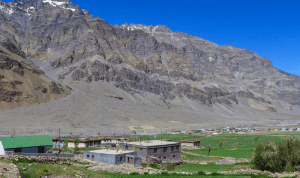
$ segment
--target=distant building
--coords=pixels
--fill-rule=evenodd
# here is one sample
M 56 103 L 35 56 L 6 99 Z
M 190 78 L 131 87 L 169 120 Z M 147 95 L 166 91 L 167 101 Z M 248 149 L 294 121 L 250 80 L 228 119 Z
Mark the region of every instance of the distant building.
M 144 160 L 146 160 L 146 156 L 152 156 L 156 157 L 160 159 L 164 162 L 165 161 L 177 161 L 181 160 L 181 143 L 176 142 L 172 142 L 160 140 L 149 140 L 151 141 L 134 142 L 130 142 L 125 145 L 123 145 L 123 148 L 126 149 L 125 146 L 129 150 L 134 150 L 137 152 L 137 156 L 141 157 Z
M 289 131 L 295 131 L 295 128 L 289 128 Z
M 99 137 L 97 138 L 79 138 L 79 142 L 77 146 L 77 148 L 81 148 L 94 147 L 98 147 L 102 145 L 103 144 L 110 144 L 112 143 L 112 139 L 111 138 Z M 75 138 L 71 139 L 69 139 L 68 142 L 68 148 L 75 148 L 75 144 L 74 143 Z
M 137 152 L 136 151 L 120 150 L 119 151 L 115 150 L 109 150 L 104 149 L 100 150 L 96 150 L 92 151 L 84 152 L 84 158 L 87 159 L 98 162 L 112 165 L 129 164 L 136 166 L 136 167 L 141 166 L 142 166 L 142 160 L 141 158 L 137 156 Z
M 179 130 L 171 130 L 171 134 L 180 134 L 182 132 Z
M 58 147 L 62 148 L 64 145 L 64 140 L 57 138 L 52 138 L 53 144 L 53 148 L 60 148 Z
M 129 139 L 125 138 L 112 138 L 111 143 L 120 144 L 122 144 L 127 143 L 125 142 Z
M 180 140 L 181 146 L 183 146 L 192 148 L 196 148 L 200 147 L 200 141 L 202 140 L 182 140 L 181 142 Z
M 285 127 L 284 127 L 280 130 L 285 131 L 289 130 Z
M 0 155 L 5 155 L 7 151 L 8 152 L 21 153 L 45 153 L 52 148 L 53 144 L 53 142 L 50 136 L 46 135 L 42 135 L 40 136 L 24 136 L 8 137 L 4 137 L 0 138 Z

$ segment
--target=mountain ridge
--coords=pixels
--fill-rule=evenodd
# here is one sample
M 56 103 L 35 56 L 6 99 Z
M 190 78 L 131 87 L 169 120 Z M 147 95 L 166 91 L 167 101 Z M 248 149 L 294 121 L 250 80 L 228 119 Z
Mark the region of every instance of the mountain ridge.
M 300 95 L 300 77 L 283 72 L 275 68 L 270 60 L 248 50 L 229 46 L 220 46 L 204 39 L 180 32 L 174 32 L 165 25 L 151 26 L 129 24 L 117 25 L 113 26 L 99 17 L 93 17 L 87 10 L 83 10 L 68 0 L 30 0 L 26 1 L 0 2 L 1 22 L 1 43 L 6 42 L 8 37 L 20 49 L 20 53 L 47 74 L 64 84 L 81 91 L 72 97 L 96 95 L 100 98 L 104 97 L 103 101 L 117 105 L 124 102 L 137 108 L 137 115 L 139 115 L 139 105 L 153 107 L 167 115 L 177 109 L 182 109 L 188 112 L 194 112 L 214 114 L 222 116 L 251 118 L 257 117 L 256 112 L 265 117 L 271 113 L 288 113 L 299 114 Z M 73 123 L 70 112 L 64 118 Z M 100 116 L 93 115 L 92 119 L 104 120 Z M 116 119 L 122 118 L 124 113 L 120 112 Z M 78 119 L 77 123 L 81 123 L 85 120 Z M 107 114 L 108 110 L 103 110 L 103 115 Z M 158 115 L 153 120 L 161 119 Z M 92 101 L 96 103 L 100 102 L 95 100 L 96 96 Z M 81 114 L 82 118 L 88 117 Z M 8 34 L 8 30 L 14 32 Z

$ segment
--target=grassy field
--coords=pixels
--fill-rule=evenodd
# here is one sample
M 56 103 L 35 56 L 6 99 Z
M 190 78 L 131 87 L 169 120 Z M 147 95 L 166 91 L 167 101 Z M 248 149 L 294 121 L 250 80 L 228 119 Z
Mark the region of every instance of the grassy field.
M 74 177 L 95 178 L 128 178 L 137 177 L 135 178 L 144 177 L 154 178 L 167 177 L 186 177 L 190 178 L 199 177 L 210 177 L 219 178 L 224 177 L 228 178 L 237 177 L 250 177 L 252 176 L 238 175 L 219 175 L 215 176 L 207 175 L 185 175 L 167 174 L 161 175 L 163 174 L 147 175 L 128 175 L 122 174 L 110 173 L 99 171 L 92 171 L 88 170 L 86 166 L 79 167 L 72 165 L 71 166 L 54 164 L 40 163 L 31 163 L 22 161 L 20 162 L 15 162 L 24 178 L 39 178 L 44 175 L 54 174 L 62 174 L 70 177 Z M 186 165 L 190 170 L 205 170 L 214 171 L 223 170 L 224 166 L 220 166 L 212 165 L 215 167 L 204 167 L 200 169 L 196 166 Z M 11 163 L 12 162 L 0 159 L 0 163 L 1 162 Z M 182 172 L 183 171 L 189 172 L 188 168 L 182 168 Z M 229 167 L 227 166 L 225 169 Z
M 197 156 L 184 153 L 183 154 L 182 152 L 181 157 L 183 160 L 196 161 L 200 162 L 203 161 L 217 161 L 222 160 L 222 159 L 210 157 L 202 156 Z
M 237 158 L 249 158 L 254 152 L 254 150 L 259 143 L 269 141 L 284 142 L 288 137 L 293 136 L 300 139 L 300 132 L 280 132 L 278 133 L 271 133 L 259 135 L 253 134 L 254 135 L 245 134 L 247 135 L 231 134 L 223 134 L 219 135 L 209 136 L 185 135 L 187 134 L 177 135 L 167 134 L 157 135 L 156 138 L 153 136 L 142 136 L 142 140 L 146 140 L 149 138 L 150 140 L 159 139 L 170 139 L 174 142 L 177 142 L 179 140 L 201 140 L 201 146 L 206 147 L 211 147 L 212 149 L 209 155 L 210 156 L 230 157 Z M 187 151 L 201 155 L 208 155 L 208 149 L 203 149 L 199 150 L 187 150 Z M 219 142 L 223 143 L 220 150 Z
M 231 171 L 239 169 L 245 169 L 250 167 L 250 165 L 244 165 L 246 164 L 238 165 L 221 165 L 209 164 L 205 165 L 195 164 L 186 164 L 184 165 L 176 166 L 175 171 L 190 172 L 195 172 L 201 171 L 206 172 L 206 171 L 210 172 L 227 171 Z

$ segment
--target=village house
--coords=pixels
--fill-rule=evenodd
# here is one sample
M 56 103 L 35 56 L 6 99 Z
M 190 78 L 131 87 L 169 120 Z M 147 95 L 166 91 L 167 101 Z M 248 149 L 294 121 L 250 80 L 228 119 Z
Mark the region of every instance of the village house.
M 292 127 L 293 128 L 289 128 L 289 131 L 295 131 L 296 129 Z
M 184 140 L 180 141 L 182 147 L 197 148 L 201 147 L 200 146 L 200 141 L 202 140 Z
M 84 152 L 83 158 L 102 163 L 113 165 L 128 164 L 132 165 L 136 167 L 142 166 L 142 160 L 141 158 L 137 156 L 137 152 L 136 151 L 122 150 L 114 150 L 105 149 L 101 150 L 97 150 Z
M 171 134 L 181 134 L 181 131 L 179 130 L 171 130 Z
M 99 137 L 97 138 L 79 138 L 79 142 L 77 146 L 77 148 L 81 148 L 94 147 L 99 147 L 104 144 L 110 144 L 112 143 L 112 139 L 111 138 Z M 71 138 L 73 139 L 68 139 L 68 148 L 75 148 L 75 146 L 74 142 L 75 138 Z
M 39 136 L 22 136 L 8 137 L 4 137 L 0 138 L 0 155 L 6 155 L 8 152 L 13 153 L 45 153 L 52 148 L 53 144 L 53 142 L 50 136 L 46 135 L 41 135 Z
M 181 143 L 179 142 L 172 142 L 160 140 L 149 140 L 151 141 L 134 142 L 130 142 L 125 145 L 123 145 L 123 149 L 134 150 L 137 152 L 137 156 L 141 157 L 145 161 L 147 156 L 152 156 L 156 157 L 160 159 L 164 162 L 169 161 L 180 161 L 181 159 Z
M 53 139 L 52 137 L 53 144 L 53 148 L 60 148 L 58 147 L 62 148 L 64 145 L 64 140 L 54 137 Z
M 125 138 L 112 138 L 111 141 L 111 143 L 119 144 L 123 144 L 127 142 L 126 141 L 129 139 Z

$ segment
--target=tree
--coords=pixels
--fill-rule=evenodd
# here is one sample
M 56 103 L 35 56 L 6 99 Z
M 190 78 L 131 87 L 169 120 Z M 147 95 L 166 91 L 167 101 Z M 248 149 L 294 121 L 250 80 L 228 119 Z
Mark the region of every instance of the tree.
M 223 143 L 225 143 L 225 141 L 220 141 L 219 139 L 218 144 L 219 148 L 220 147 L 221 150 Z
M 252 160 L 252 164 L 253 164 L 255 168 L 263 171 L 266 170 L 271 172 L 296 171 L 297 168 L 298 170 L 298 166 L 300 163 L 300 141 L 293 137 L 291 137 L 288 139 L 283 143 L 276 144 L 275 142 L 269 141 L 260 144 L 256 147 L 254 156 Z
M 77 136 L 74 140 L 74 143 L 73 141 L 75 148 L 75 150 L 78 150 L 79 138 Z

